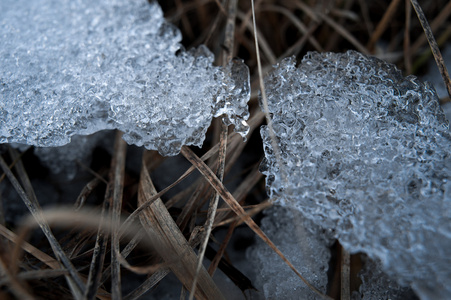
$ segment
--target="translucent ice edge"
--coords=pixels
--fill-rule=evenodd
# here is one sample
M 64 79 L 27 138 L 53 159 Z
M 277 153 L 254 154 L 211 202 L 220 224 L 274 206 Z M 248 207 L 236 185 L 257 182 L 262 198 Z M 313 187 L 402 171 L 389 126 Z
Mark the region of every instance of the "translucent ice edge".
M 375 58 L 351 51 L 343 54 L 325 53 L 308 53 L 297 68 L 292 57 L 283 61 L 265 78 L 269 108 L 281 152 L 282 174 L 290 174 L 287 178 L 281 175 L 279 163 L 275 158 L 267 128 L 262 128 L 265 156 L 261 171 L 267 176 L 267 190 L 276 203 L 297 209 L 321 227 L 333 230 L 343 246 L 352 252 L 363 252 L 381 261 L 383 270 L 403 284 L 409 284 L 422 299 L 446 299 L 451 292 L 451 256 L 448 251 L 451 247 L 451 138 L 446 120 L 434 89 L 411 76 L 404 78 L 396 67 Z
M 0 50 L 0 143 L 19 143 L 38 146 L 59 146 L 69 143 L 73 134 L 85 135 L 106 129 L 118 129 L 124 132 L 124 138 L 128 143 L 156 150 L 165 155 L 176 155 L 183 145 L 202 145 L 207 130 L 213 117 L 224 115 L 226 123 L 235 125 L 235 130 L 244 137 L 248 131 L 247 119 L 249 115 L 247 105 L 250 95 L 249 73 L 247 67 L 239 60 L 232 61 L 224 68 L 213 66 L 213 55 L 204 45 L 187 52 L 180 48 L 181 34 L 177 29 L 165 21 L 161 10 L 156 2 L 149 3 L 144 0 L 123 1 L 119 0 L 6 0 L 0 2 L 0 34 L 2 41 Z

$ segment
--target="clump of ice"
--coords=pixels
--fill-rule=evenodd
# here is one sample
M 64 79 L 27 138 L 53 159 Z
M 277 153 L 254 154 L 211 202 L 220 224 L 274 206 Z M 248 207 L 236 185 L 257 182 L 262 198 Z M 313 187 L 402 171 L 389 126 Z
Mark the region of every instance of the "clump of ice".
M 391 278 L 382 271 L 380 263 L 371 260 L 366 257 L 365 256 L 363 269 L 359 272 L 359 276 L 362 281 L 358 292 L 354 291 L 352 295 L 352 300 L 378 300 L 382 299 L 399 300 L 407 300 L 405 299 L 413 300 L 418 299 L 410 288 L 401 286 L 392 278 Z
M 261 228 L 306 279 L 321 292 L 326 293 L 328 280 L 327 273 L 330 254 L 329 246 L 333 240 L 322 230 L 295 210 L 281 207 L 274 206 L 265 211 L 266 216 L 262 220 Z M 267 245 L 260 239 L 247 252 L 247 256 L 255 271 L 255 283 L 261 294 L 261 299 L 323 299 L 308 287 L 281 261 L 279 256 Z
M 275 158 L 267 128 L 262 129 L 266 159 L 261 169 L 266 176 L 269 194 L 278 204 L 297 209 L 320 226 L 334 230 L 342 245 L 352 252 L 363 252 L 381 261 L 383 270 L 403 284 L 410 284 L 423 299 L 445 299 L 451 292 L 451 257 L 447 249 L 451 249 L 451 140 L 446 119 L 439 105 L 437 95 L 428 83 L 424 84 L 413 77 L 404 77 L 394 66 L 350 50 L 345 54 L 324 53 L 309 53 L 297 69 L 294 59 L 285 59 L 265 78 L 270 112 L 281 153 L 281 162 Z
M 84 135 L 107 129 L 117 128 L 124 132 L 124 138 L 128 143 L 156 150 L 165 155 L 174 155 L 178 153 L 182 145 L 202 145 L 206 131 L 213 117 L 225 114 L 228 124 L 234 124 L 237 131 L 245 137 L 248 127 L 245 121 L 248 117 L 247 104 L 250 95 L 248 68 L 239 60 L 234 60 L 225 69 L 213 66 L 213 56 L 205 46 L 187 52 L 180 48 L 181 34 L 177 29 L 165 21 L 161 10 L 156 2 L 149 3 L 144 0 L 123 1 L 119 0 L 42 0 L 30 1 L 21 0 L 17 1 L 0 1 L 0 34 L 2 41 L 0 51 L 0 144 L 13 142 L 45 147 L 66 145 L 74 134 Z

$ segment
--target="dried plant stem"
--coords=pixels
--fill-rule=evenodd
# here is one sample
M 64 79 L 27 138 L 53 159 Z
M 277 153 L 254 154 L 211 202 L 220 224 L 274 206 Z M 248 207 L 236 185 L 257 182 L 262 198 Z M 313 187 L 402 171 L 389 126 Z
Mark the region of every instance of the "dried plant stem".
M 447 89 L 449 95 L 451 98 L 451 80 L 439 48 L 436 41 L 432 31 L 426 18 L 422 10 L 422 9 L 417 0 L 411 0 L 412 5 L 415 11 L 422 26 L 429 43 L 432 52 L 434 56 L 435 60 Z
M 441 10 L 439 14 L 431 23 L 431 28 L 432 32 L 436 32 L 436 31 L 441 25 L 446 24 L 446 19 L 450 16 L 451 12 L 451 1 L 448 1 L 448 2 L 445 7 Z M 426 36 L 421 34 L 413 44 L 411 47 L 411 52 L 413 53 L 417 53 L 417 52 L 420 48 L 427 40 Z
M 341 296 L 340 300 L 350 300 L 351 298 L 350 283 L 350 253 L 345 249 L 341 246 Z
M 32 245 L 24 241 L 18 236 L 13 232 L 8 229 L 2 225 L 0 225 L 0 234 L 8 240 L 15 244 L 19 245 L 25 251 L 30 254 L 49 267 L 54 270 L 58 270 L 61 266 L 59 262 L 47 254 L 36 248 Z M 97 298 L 103 300 L 107 300 L 112 299 L 106 295 L 110 295 L 104 290 L 99 288 L 98 291 Z M 15 262 L 13 259 L 13 263 Z
M 95 298 L 98 289 L 100 285 L 100 281 L 106 253 L 106 246 L 108 240 L 105 233 L 100 224 L 103 224 L 108 213 L 106 209 L 106 205 L 104 204 L 101 214 L 100 218 L 100 222 L 97 233 L 95 246 L 94 247 L 88 277 L 87 285 L 84 294 L 84 298 L 88 300 L 96 299 Z
M 208 269 L 208 273 L 213 277 L 214 274 L 222 257 L 224 254 L 227 246 L 229 242 L 238 223 L 239 222 L 235 221 L 230 226 L 226 235 L 226 236 L 221 244 L 220 248 L 211 263 Z
M 166 267 L 159 270 L 154 273 L 147 279 L 137 288 L 129 294 L 124 297 L 124 300 L 133 300 L 138 299 L 145 293 L 150 289 L 159 283 L 164 277 L 170 273 L 170 268 Z
M 313 47 L 319 51 L 321 51 L 324 49 L 322 47 L 316 39 L 309 34 L 309 31 L 312 29 L 307 28 L 307 26 L 303 24 L 301 20 L 296 17 L 291 11 L 283 7 L 275 5 L 266 5 L 259 8 L 259 11 L 263 11 L 266 10 L 271 11 L 278 12 L 286 16 L 298 30 L 302 33 L 305 38 L 309 40 Z
M 2 255 L 0 255 L 0 274 L 5 278 L 4 281 L 10 285 L 10 289 L 13 294 L 19 299 L 29 300 L 33 300 L 35 298 L 26 290 L 24 282 L 20 281 L 18 276 L 11 271 L 8 267 L 8 263 L 5 261 L 5 257 Z
M 193 300 L 197 282 L 202 265 L 209 238 L 212 230 L 220 195 L 216 192 L 212 200 L 209 205 L 207 217 L 204 227 L 205 230 L 204 237 L 199 250 L 196 272 L 193 282 L 189 298 L 189 300 Z M 227 148 L 227 126 L 222 120 L 221 125 L 220 147 L 219 160 L 219 165 L 217 173 L 219 180 L 223 181 L 224 175 L 225 164 L 225 160 Z
M 203 175 L 209 182 L 214 189 L 220 194 L 223 199 L 240 218 L 262 239 L 265 243 L 269 245 L 296 274 L 309 288 L 325 299 L 330 299 L 325 295 L 324 295 L 309 283 L 297 270 L 275 245 L 264 233 L 252 219 L 243 209 L 232 195 L 225 187 L 222 183 L 206 164 L 193 152 L 187 147 L 183 145 L 181 152 Z
M 407 74 L 411 74 L 412 70 L 412 64 L 410 39 L 410 35 L 411 13 L 411 9 L 410 0 L 405 0 L 405 7 L 406 13 L 405 11 L 406 18 L 405 22 L 404 41 L 403 45 L 404 49 L 404 63 L 406 70 Z
M 110 183 L 113 187 L 112 199 L 110 200 L 112 204 L 111 209 L 112 226 L 113 224 L 111 239 L 111 274 L 112 296 L 113 300 L 122 298 L 121 291 L 121 286 L 120 263 L 117 256 L 120 256 L 119 238 L 119 226 L 122 203 L 126 155 L 127 144 L 122 138 L 122 133 L 118 131 L 116 137 L 112 164 L 110 172 Z
M 263 79 L 263 75 L 261 63 L 259 47 L 258 34 L 256 23 L 254 0 L 251 0 L 253 26 L 255 46 L 257 61 L 258 75 L 263 107 L 266 119 L 272 147 L 277 161 L 279 165 L 279 170 L 285 182 L 287 179 L 287 177 L 283 167 L 281 156 L 281 152 L 276 138 L 272 120 L 269 113 L 269 108 L 266 94 L 265 85 Z
M 197 265 L 197 257 L 172 218 L 162 201 L 158 198 L 140 214 L 140 220 L 150 239 L 153 243 L 158 253 L 169 266 L 169 267 L 186 288 L 191 288 Z M 198 299 L 223 299 L 222 295 L 212 279 L 203 267 L 199 273 L 199 279 L 194 296 Z M 146 168 L 148 153 L 146 150 L 143 155 L 143 166 L 141 171 L 138 198 L 138 203 L 141 204 L 157 193 Z
M 366 47 L 359 42 L 351 33 L 338 23 L 331 18 L 325 14 L 321 13 L 317 13 L 321 18 L 322 19 L 333 28 L 335 29 L 335 31 L 341 35 L 360 51 L 360 52 L 365 54 L 369 54 L 369 52 Z
M 56 256 L 61 263 L 68 271 L 70 275 L 65 276 L 75 298 L 81 298 L 81 293 L 84 289 L 84 284 L 80 278 L 78 272 L 67 257 L 51 230 L 48 224 L 42 216 L 42 211 L 34 193 L 30 182 L 21 161 L 17 162 L 16 168 L 25 186 L 26 192 L 24 190 L 1 156 L 0 157 L 0 166 L 18 193 L 33 216 L 48 240 Z M 15 150 L 11 150 L 14 160 L 18 156 Z M 16 270 L 12 271 L 16 273 Z
M 197 283 L 201 269 L 202 269 L 205 253 L 212 230 L 213 225 L 219 200 L 219 193 L 215 193 L 212 200 L 209 204 L 207 218 L 204 227 L 205 231 L 204 236 L 199 249 L 197 265 L 196 271 L 191 288 L 189 300 L 193 300 L 196 289 Z M 229 0 L 227 19 L 225 30 L 225 39 L 224 44 L 227 50 L 223 55 L 223 67 L 233 58 L 235 29 L 237 8 L 238 0 Z M 217 174 L 219 179 L 222 181 L 224 177 L 225 161 L 227 150 L 227 145 L 228 127 L 226 124 L 224 119 L 222 118 L 220 127 L 219 154 L 219 164 Z
M 396 11 L 396 7 L 397 8 L 400 1 L 401 0 L 392 0 L 389 6 L 385 12 L 381 20 L 376 27 L 368 43 L 366 48 L 372 51 L 376 43 L 380 38 L 387 27 L 393 15 Z

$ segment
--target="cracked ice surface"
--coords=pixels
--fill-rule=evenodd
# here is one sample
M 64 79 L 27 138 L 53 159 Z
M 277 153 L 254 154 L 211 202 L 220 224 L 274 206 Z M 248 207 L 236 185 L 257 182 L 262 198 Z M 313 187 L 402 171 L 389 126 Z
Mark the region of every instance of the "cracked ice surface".
M 446 119 L 439 105 L 435 91 L 427 84 L 423 84 L 413 77 L 404 78 L 395 67 L 377 59 L 351 51 L 344 54 L 308 54 L 297 69 L 293 59 L 285 59 L 266 78 L 267 95 L 275 133 L 279 143 L 283 168 L 280 172 L 266 127 L 262 129 L 266 159 L 261 169 L 267 177 L 267 186 L 271 197 L 280 205 L 297 208 L 308 218 L 324 228 L 332 229 L 345 247 L 352 252 L 361 251 L 381 261 L 384 271 L 398 279 L 403 284 L 410 284 L 423 299 L 445 299 L 451 291 L 451 257 L 448 250 L 451 246 L 451 140 Z
M 225 68 L 212 66 L 214 57 L 204 45 L 188 52 L 180 49 L 181 33 L 164 20 L 160 7 L 154 2 L 150 4 L 144 0 L 123 1 L 119 0 L 47 0 L 25 1 L 0 1 L 0 34 L 2 41 L 0 51 L 0 143 L 20 143 L 38 146 L 59 146 L 69 143 L 72 135 L 87 135 L 101 130 L 118 128 L 124 132 L 124 138 L 128 143 L 156 150 L 165 155 L 174 155 L 178 153 L 182 145 L 202 145 L 206 131 L 213 118 L 226 113 L 226 123 L 235 125 L 235 129 L 244 137 L 249 129 L 245 121 L 248 117 L 247 102 L 250 96 L 248 68 L 240 61 L 235 59 Z

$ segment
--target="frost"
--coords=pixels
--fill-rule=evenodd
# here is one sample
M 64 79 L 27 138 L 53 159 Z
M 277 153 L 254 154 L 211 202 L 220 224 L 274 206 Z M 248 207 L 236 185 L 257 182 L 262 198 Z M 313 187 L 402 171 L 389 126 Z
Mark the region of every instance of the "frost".
M 423 84 L 413 77 L 404 78 L 395 67 L 377 59 L 351 51 L 344 54 L 328 54 L 309 53 L 297 69 L 293 58 L 282 61 L 265 80 L 275 134 L 279 142 L 283 173 L 290 176 L 282 176 L 272 148 L 267 128 L 262 129 L 266 159 L 261 169 L 267 177 L 268 193 L 278 204 L 298 209 L 307 217 L 322 227 L 334 230 L 342 245 L 350 251 L 367 253 L 370 257 L 381 261 L 383 270 L 403 284 L 410 284 L 422 299 L 445 299 L 451 292 L 451 257 L 448 250 L 451 246 L 451 140 L 446 119 L 439 105 L 436 93 L 428 84 Z
M 247 102 L 250 97 L 248 68 L 239 60 L 233 60 L 225 69 L 213 66 L 213 54 L 204 46 L 186 52 L 180 46 L 181 35 L 179 31 L 164 20 L 161 9 L 155 2 L 149 3 L 144 0 L 125 1 L 117 0 L 59 0 L 13 1 L 9 0 L 0 2 L 0 34 L 2 41 L 0 51 L 0 144 L 13 142 L 45 147 L 67 145 L 73 135 L 86 135 L 102 130 L 116 128 L 124 132 L 124 138 L 128 143 L 156 150 L 165 155 L 174 155 L 178 153 L 182 145 L 202 145 L 206 131 L 213 117 L 225 113 L 228 124 L 234 124 L 236 130 L 244 136 L 249 128 L 245 121 L 248 117 Z
M 261 228 L 267 235 L 310 283 L 322 292 L 326 294 L 327 284 L 327 273 L 329 261 L 331 256 L 329 248 L 332 241 L 319 227 L 303 217 L 299 212 L 291 209 L 274 206 L 265 211 L 266 215 L 262 221 Z M 262 241 L 258 240 L 256 244 L 248 250 L 247 255 L 251 265 L 255 266 L 256 287 L 265 295 L 261 299 L 323 299 L 308 287 L 281 261 L 279 256 Z

